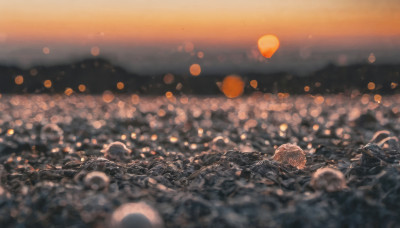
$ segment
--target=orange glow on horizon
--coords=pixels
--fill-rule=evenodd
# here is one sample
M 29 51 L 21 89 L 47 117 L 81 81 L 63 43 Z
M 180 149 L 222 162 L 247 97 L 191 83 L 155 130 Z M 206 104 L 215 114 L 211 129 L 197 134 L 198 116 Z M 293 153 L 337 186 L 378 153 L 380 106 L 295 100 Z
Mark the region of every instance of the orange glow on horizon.
M 267 4 L 260 1 L 253 5 L 245 3 L 232 3 L 228 10 L 221 12 L 221 6 L 228 7 L 222 2 L 207 2 L 217 7 L 213 9 L 204 6 L 198 7 L 194 3 L 183 6 L 178 3 L 168 10 L 162 7 L 150 7 L 152 3 L 143 3 L 142 9 L 133 4 L 129 5 L 114 3 L 103 3 L 96 5 L 81 2 L 79 9 L 75 4 L 48 1 L 49 5 L 33 6 L 28 2 L 26 7 L 15 3 L 0 3 L 0 14 L 2 18 L 0 22 L 0 32 L 7 35 L 7 42 L 11 42 L 28 40 L 33 41 L 46 41 L 77 43 L 88 43 L 94 44 L 98 41 L 113 43 L 119 42 L 138 43 L 189 41 L 185 46 L 185 51 L 191 51 L 197 46 L 198 42 L 204 43 L 217 42 L 241 44 L 250 44 L 264 33 L 266 28 L 271 32 L 278 35 L 280 40 L 300 41 L 311 34 L 315 37 L 326 37 L 330 38 L 364 36 L 373 37 L 400 36 L 399 30 L 393 29 L 400 27 L 400 21 L 397 13 L 400 6 L 392 2 L 382 1 L 380 10 L 376 10 L 377 3 L 361 3 L 349 0 L 349 3 L 319 3 L 314 7 L 310 7 L 313 3 L 306 4 L 293 1 L 283 4 L 276 1 Z

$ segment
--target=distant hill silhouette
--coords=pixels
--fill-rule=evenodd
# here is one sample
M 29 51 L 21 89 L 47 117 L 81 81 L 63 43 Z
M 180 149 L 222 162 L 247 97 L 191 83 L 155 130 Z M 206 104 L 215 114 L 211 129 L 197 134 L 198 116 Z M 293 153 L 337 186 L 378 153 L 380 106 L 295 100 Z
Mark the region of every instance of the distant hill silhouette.
M 158 95 L 163 94 L 167 91 L 171 91 L 175 94 L 220 94 L 218 84 L 227 75 L 202 75 L 195 77 L 188 75 L 175 75 L 173 83 L 166 85 L 163 80 L 164 75 L 153 76 L 139 75 L 127 71 L 122 67 L 114 65 L 108 60 L 100 58 L 86 59 L 68 64 L 63 64 L 51 66 L 35 66 L 28 69 L 23 69 L 13 66 L 0 65 L 0 93 L 63 93 L 68 86 L 77 92 L 79 84 L 84 84 L 87 88 L 85 93 L 101 93 L 107 90 L 119 93 L 136 93 Z M 368 82 L 375 82 L 377 93 L 386 94 L 396 93 L 400 89 L 396 86 L 400 79 L 400 64 L 388 65 L 361 64 L 346 66 L 329 65 L 324 68 L 306 76 L 299 76 L 283 72 L 270 74 L 250 74 L 242 75 L 246 83 L 245 93 L 250 93 L 257 90 L 264 92 L 286 92 L 298 94 L 304 93 L 304 86 L 310 86 L 310 93 L 337 93 L 357 89 L 361 92 L 366 91 Z M 17 75 L 23 75 L 25 82 L 21 85 L 16 85 L 14 80 Z M 249 80 L 258 80 L 258 89 L 250 88 Z M 44 80 L 52 80 L 52 88 L 45 88 L 43 84 Z M 125 88 L 119 91 L 116 86 L 117 82 L 124 82 Z

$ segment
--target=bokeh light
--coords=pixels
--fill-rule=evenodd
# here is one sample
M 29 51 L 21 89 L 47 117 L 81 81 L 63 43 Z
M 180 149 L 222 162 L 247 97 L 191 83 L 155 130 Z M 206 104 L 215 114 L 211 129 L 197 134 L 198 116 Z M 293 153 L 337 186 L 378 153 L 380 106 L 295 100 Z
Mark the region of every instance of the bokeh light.
M 184 48 L 185 52 L 189 53 L 193 51 L 194 49 L 194 44 L 191 42 L 185 42 L 184 44 Z
M 166 74 L 165 74 L 163 78 L 164 83 L 167 84 L 172 84 L 174 81 L 174 75 L 170 73 Z
M 114 94 L 110 91 L 107 90 L 103 92 L 102 97 L 102 98 L 104 102 L 109 103 L 113 101 L 114 99 Z
M 376 57 L 375 57 L 374 53 L 370 53 L 369 57 L 368 58 L 368 62 L 372 64 L 373 63 L 376 61 Z
M 8 137 L 9 136 L 13 135 L 15 131 L 13 130 L 15 129 L 8 129 L 7 132 Z
M 84 84 L 80 84 L 78 87 L 78 90 L 81 92 L 85 92 L 86 90 L 86 86 Z
M 97 46 L 93 46 L 95 47 L 92 47 L 90 52 L 92 56 L 99 56 L 100 52 L 100 48 Z
M 42 50 L 43 54 L 47 55 L 50 54 L 50 48 L 46 47 L 42 47 L 44 48 Z
M 250 86 L 255 89 L 259 88 L 258 87 L 258 84 L 257 80 L 251 80 L 250 82 Z
M 370 90 L 374 90 L 375 88 L 376 87 L 374 82 L 369 82 L 367 86 L 368 89 Z
M 189 69 L 191 75 L 195 76 L 199 76 L 201 72 L 201 68 L 199 64 L 192 64 Z
M 131 99 L 132 103 L 136 105 L 137 104 L 140 102 L 140 98 L 139 95 L 135 94 L 134 93 L 131 97 Z
M 72 95 L 73 91 L 73 89 L 68 87 L 69 88 L 66 88 L 64 92 L 65 94 L 65 95 L 69 96 Z
M 165 94 L 166 98 L 168 98 L 168 99 L 173 97 L 173 93 L 169 91 L 168 90 Z
M 19 75 L 15 77 L 15 81 L 14 79 L 16 85 L 22 85 L 24 81 L 24 77 L 21 75 Z
M 51 80 L 45 80 L 43 84 L 45 88 L 51 88 L 52 87 L 52 83 Z
M 240 76 L 236 75 L 230 75 L 226 77 L 225 77 L 221 85 L 221 90 L 225 95 L 226 97 L 230 98 L 234 98 L 239 96 L 243 94 L 244 90 L 244 86 L 245 84 Z
M 271 58 L 273 55 L 278 49 L 280 45 L 279 39 L 274 35 L 265 35 L 258 39 L 258 48 L 261 54 L 266 58 Z
M 123 90 L 125 86 L 123 82 L 118 82 L 117 85 L 117 89 L 119 90 Z
M 197 56 L 199 59 L 203 59 L 204 57 L 204 52 L 200 51 L 198 53 L 197 51 Z

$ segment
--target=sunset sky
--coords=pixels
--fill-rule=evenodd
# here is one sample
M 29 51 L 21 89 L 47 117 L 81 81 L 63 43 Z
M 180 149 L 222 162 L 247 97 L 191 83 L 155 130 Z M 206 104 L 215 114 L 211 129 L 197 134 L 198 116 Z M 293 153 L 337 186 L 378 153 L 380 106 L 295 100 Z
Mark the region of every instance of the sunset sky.
M 228 0 L 215 1 L 207 0 L 198 1 L 176 0 L 167 1 L 145 0 L 130 1 L 126 0 L 107 1 L 103 0 L 88 0 L 84 1 L 72 0 L 15 0 L 0 2 L 0 61 L 12 60 L 25 64 L 41 60 L 46 61 L 52 54 L 52 59 L 62 59 L 66 56 L 77 56 L 89 54 L 92 46 L 99 47 L 102 55 L 107 54 L 126 61 L 126 56 L 139 55 L 134 57 L 141 59 L 152 56 L 154 65 L 160 60 L 160 55 L 168 56 L 172 49 L 178 49 L 188 43 L 195 45 L 193 51 L 204 51 L 206 59 L 208 49 L 211 55 L 215 55 L 215 49 L 223 49 L 225 53 L 251 53 L 257 43 L 258 38 L 265 34 L 275 34 L 281 40 L 281 47 L 276 54 L 289 60 L 294 52 L 300 57 L 311 56 L 312 49 L 325 50 L 329 55 L 338 50 L 346 52 L 358 51 L 368 53 L 390 52 L 381 57 L 388 59 L 398 54 L 400 43 L 400 4 L 398 0 L 365 1 L 349 0 L 339 0 L 331 1 L 309 0 L 300 1 L 294 0 L 254 0 L 250 1 Z M 49 47 L 50 55 L 44 56 L 42 47 Z M 332 58 L 336 61 L 340 54 L 336 53 Z

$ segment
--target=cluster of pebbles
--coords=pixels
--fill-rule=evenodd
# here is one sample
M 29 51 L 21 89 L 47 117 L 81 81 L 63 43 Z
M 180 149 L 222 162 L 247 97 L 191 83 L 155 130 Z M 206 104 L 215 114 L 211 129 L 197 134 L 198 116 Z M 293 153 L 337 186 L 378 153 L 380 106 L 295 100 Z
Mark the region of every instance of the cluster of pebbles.
M 400 152 L 397 136 L 400 132 L 400 96 L 382 97 L 378 100 L 368 95 L 295 96 L 258 95 L 234 99 L 219 97 L 141 97 L 137 95 L 104 97 L 98 96 L 2 96 L 0 100 L 0 227 L 132 227 L 147 228 L 178 227 L 400 227 Z

